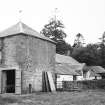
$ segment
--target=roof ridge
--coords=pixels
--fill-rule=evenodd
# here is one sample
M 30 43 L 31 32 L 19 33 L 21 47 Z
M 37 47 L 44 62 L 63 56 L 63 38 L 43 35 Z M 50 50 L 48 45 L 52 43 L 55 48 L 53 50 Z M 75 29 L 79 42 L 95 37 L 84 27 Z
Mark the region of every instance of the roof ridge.
M 19 23 L 19 28 L 20 32 L 24 32 L 22 22 L 20 20 L 19 22 L 18 25 Z

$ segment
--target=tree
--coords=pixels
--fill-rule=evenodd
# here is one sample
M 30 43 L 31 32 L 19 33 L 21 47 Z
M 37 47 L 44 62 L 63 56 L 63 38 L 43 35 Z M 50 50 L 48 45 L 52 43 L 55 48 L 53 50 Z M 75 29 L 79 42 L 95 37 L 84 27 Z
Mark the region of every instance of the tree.
M 82 63 L 86 63 L 88 65 L 101 65 L 101 62 L 99 50 L 99 45 L 95 44 L 89 44 L 85 47 L 77 48 L 74 52 L 73 50 L 72 57 L 73 57 L 77 60 Z
M 100 39 L 99 37 L 100 41 L 101 39 L 101 44 L 105 45 L 105 31 Z
M 68 57 L 71 53 L 72 48 L 71 45 L 62 40 L 63 41 L 59 41 L 56 46 L 56 52 L 60 54 L 68 55 Z
M 41 34 L 46 35 L 44 36 L 48 37 L 53 40 L 57 42 L 60 40 L 62 40 L 67 36 L 65 32 L 63 31 L 64 25 L 60 20 L 51 19 L 49 23 L 45 25 L 41 32 Z
M 42 34 L 47 37 L 48 37 L 53 40 L 57 43 L 56 46 L 56 52 L 60 54 L 70 55 L 71 45 L 65 42 L 64 37 L 65 39 L 67 35 L 66 34 L 63 30 L 64 26 L 64 24 L 59 20 L 55 19 L 51 19 L 49 23 L 45 25 L 41 32 L 41 34 Z
M 98 44 L 88 44 L 87 47 L 87 51 L 90 52 L 90 55 L 93 59 L 93 65 L 101 65 L 102 62 L 100 54 L 100 45 Z
M 102 62 L 101 65 L 102 66 L 105 68 L 105 32 L 104 32 L 101 38 L 99 39 L 101 39 L 100 48 L 100 54 Z
M 83 47 L 84 43 L 84 38 L 82 34 L 78 33 L 76 36 L 76 40 L 75 38 L 73 47 Z

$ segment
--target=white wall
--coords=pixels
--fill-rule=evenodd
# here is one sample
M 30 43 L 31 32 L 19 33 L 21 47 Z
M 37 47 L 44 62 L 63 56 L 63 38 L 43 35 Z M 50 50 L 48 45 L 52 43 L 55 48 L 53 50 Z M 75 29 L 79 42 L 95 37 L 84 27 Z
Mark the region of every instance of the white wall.
M 59 78 L 57 78 L 57 81 L 73 81 L 73 76 L 71 75 L 59 75 Z
M 91 80 L 95 79 L 95 76 L 90 76 L 90 72 L 89 70 L 86 74 L 86 77 L 83 79 L 87 80 Z M 102 77 L 101 76 L 97 76 L 97 79 L 102 79 Z
M 77 76 L 77 81 L 82 80 L 84 80 L 83 76 Z
M 62 88 L 62 81 L 73 81 L 73 76 L 71 75 L 58 75 L 57 78 L 58 76 L 57 81 L 57 88 Z

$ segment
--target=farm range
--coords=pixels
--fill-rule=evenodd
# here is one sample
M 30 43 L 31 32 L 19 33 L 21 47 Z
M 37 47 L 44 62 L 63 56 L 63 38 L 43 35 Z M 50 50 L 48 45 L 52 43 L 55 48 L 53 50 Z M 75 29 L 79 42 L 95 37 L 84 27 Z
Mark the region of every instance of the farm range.
M 105 105 L 105 0 L 68 0 L 6 0 L 1 0 L 0 5 L 0 105 Z
M 105 70 L 103 67 L 99 66 L 89 66 L 84 63 L 81 63 L 77 61 L 72 57 L 68 55 L 64 55 L 58 54 L 56 52 L 56 43 L 50 39 L 38 33 L 25 24 L 21 22 L 18 22 L 18 23 L 6 30 L 1 33 L 0 34 L 1 56 L 0 54 L 1 59 L 0 70 L 0 105 L 105 105 Z
M 65 92 L 49 93 L 36 93 L 24 95 L 18 96 L 20 95 L 6 94 L 0 95 L 0 105 L 105 105 L 105 90 L 87 90 L 89 91 L 73 92 Z

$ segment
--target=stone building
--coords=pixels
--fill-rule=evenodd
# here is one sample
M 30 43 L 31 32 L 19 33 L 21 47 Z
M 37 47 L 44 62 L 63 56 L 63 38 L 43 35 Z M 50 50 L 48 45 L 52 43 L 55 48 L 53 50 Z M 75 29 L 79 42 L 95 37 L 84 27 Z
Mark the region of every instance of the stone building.
M 0 93 L 17 93 L 15 94 L 27 93 L 29 90 L 30 85 L 33 92 L 34 91 L 42 91 L 42 72 L 45 71 L 51 71 L 52 73 L 54 72 L 55 58 L 56 47 L 54 42 L 46 37 L 40 34 L 23 23 L 21 22 L 20 22 L 15 25 L 11 27 L 0 33 Z

